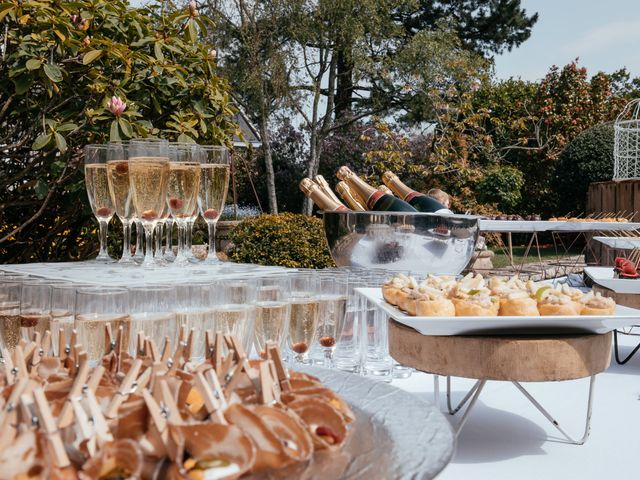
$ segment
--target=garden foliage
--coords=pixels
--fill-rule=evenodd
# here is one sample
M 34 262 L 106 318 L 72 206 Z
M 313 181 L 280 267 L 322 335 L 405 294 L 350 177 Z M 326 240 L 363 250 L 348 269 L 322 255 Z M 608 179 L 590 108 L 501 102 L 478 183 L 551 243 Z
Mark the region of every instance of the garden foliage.
M 216 74 L 216 52 L 200 41 L 208 22 L 193 8 L 173 9 L 170 2 L 141 8 L 130 8 L 126 0 L 81 0 L 70 2 L 43 0 L 24 2 L 15 0 L 0 4 L 0 20 L 3 24 L 0 64 L 0 185 L 0 255 L 3 261 L 87 258 L 96 245 L 95 227 L 84 191 L 82 167 L 82 148 L 85 144 L 138 137 L 157 136 L 175 140 L 214 144 L 225 144 L 237 127 L 230 121 L 232 113 L 227 84 Z M 125 108 L 113 108 L 112 97 L 118 97 L 118 105 Z

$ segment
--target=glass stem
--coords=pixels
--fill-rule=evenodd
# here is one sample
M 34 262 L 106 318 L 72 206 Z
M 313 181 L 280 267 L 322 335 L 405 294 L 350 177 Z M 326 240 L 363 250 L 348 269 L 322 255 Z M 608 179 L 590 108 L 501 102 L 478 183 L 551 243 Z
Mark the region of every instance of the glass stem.
M 145 241 L 146 245 L 144 261 L 143 263 L 146 265 L 153 265 L 153 234 L 154 228 L 151 224 L 145 227 Z
M 126 221 L 122 221 L 123 227 L 123 247 L 122 258 L 127 259 L 131 258 L 131 249 L 130 245 L 131 235 L 131 226 L 130 222 L 125 220 Z
M 138 220 L 136 223 L 136 250 L 135 255 L 139 257 L 142 253 L 143 245 L 143 238 L 144 232 L 142 223 Z
M 184 224 L 178 224 L 178 256 L 183 257 L 184 257 L 185 253 L 185 243 L 186 229 Z
M 332 368 L 333 366 L 333 349 L 329 348 L 325 348 L 327 349 L 324 349 L 324 361 L 323 366 L 326 368 Z
M 156 257 L 161 256 L 162 252 L 162 223 L 158 223 L 155 230 L 155 255 Z
M 99 234 L 100 250 L 97 258 L 108 258 L 107 245 L 107 238 L 108 222 L 103 220 L 99 220 Z
M 185 253 L 187 257 L 190 257 L 192 252 L 192 231 L 194 224 L 194 222 L 189 222 L 186 224 L 185 241 Z
M 170 217 L 166 221 L 166 251 L 168 252 L 172 252 L 172 233 L 173 221 Z
M 208 230 L 208 238 L 209 244 L 208 249 L 208 253 L 207 257 L 215 259 L 217 258 L 215 242 L 216 222 L 207 222 Z

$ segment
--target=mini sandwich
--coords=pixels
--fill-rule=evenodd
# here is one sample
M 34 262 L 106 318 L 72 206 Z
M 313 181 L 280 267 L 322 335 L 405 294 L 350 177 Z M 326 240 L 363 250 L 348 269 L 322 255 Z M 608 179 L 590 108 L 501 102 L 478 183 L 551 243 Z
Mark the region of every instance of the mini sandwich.
M 599 293 L 590 292 L 582 297 L 582 302 L 583 307 L 581 311 L 581 315 L 611 315 L 615 314 L 616 304 L 612 298 L 604 297 Z
M 498 297 L 492 294 L 490 290 L 486 287 L 486 283 L 481 275 L 473 276 L 473 274 L 468 274 L 458 283 L 457 287 L 452 293 L 452 301 L 455 307 L 456 316 L 497 316 L 500 306 Z
M 580 311 L 576 306 L 575 302 L 567 295 L 558 289 L 555 289 L 550 286 L 540 288 L 536 294 L 538 301 L 538 308 L 540 315 L 547 316 L 572 316 L 579 315 Z
M 575 306 L 577 312 L 580 313 L 583 308 L 582 298 L 583 300 L 584 295 L 582 291 L 576 288 L 571 287 L 567 284 L 562 284 L 560 287 L 560 291 L 564 294 L 570 297 Z
M 412 296 L 414 291 L 418 286 L 417 281 L 413 277 L 409 277 L 406 285 L 401 289 L 397 292 L 396 299 L 398 308 L 404 311 L 409 311 L 412 307 L 412 303 L 414 300 Z
M 424 284 L 421 284 L 414 292 L 414 303 L 415 313 L 408 312 L 412 315 L 434 317 L 452 317 L 456 315 L 456 310 L 452 301 L 448 299 L 443 291 Z
M 383 286 L 382 289 L 383 298 L 390 304 L 396 306 L 398 305 L 398 296 L 401 289 L 408 285 L 410 278 L 402 274 L 397 274 L 386 282 Z
M 538 316 L 541 314 L 538 310 L 538 302 L 530 296 L 528 292 L 524 290 L 513 290 L 505 293 L 500 298 L 500 305 L 499 316 Z

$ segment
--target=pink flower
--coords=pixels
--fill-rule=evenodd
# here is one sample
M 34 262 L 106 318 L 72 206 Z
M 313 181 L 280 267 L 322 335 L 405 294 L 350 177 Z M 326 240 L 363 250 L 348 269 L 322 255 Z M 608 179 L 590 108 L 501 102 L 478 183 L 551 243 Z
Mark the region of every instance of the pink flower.
M 208 53 L 208 57 L 213 60 L 215 60 L 217 57 L 217 53 L 216 49 L 212 48 L 213 49 L 209 49 Z
M 120 98 L 116 96 L 112 96 L 111 100 L 108 102 L 107 107 L 116 117 L 120 117 L 126 109 L 127 104 L 120 99 Z
M 196 17 L 198 16 L 197 5 L 195 0 L 191 0 L 189 3 L 189 10 L 190 14 L 192 17 Z

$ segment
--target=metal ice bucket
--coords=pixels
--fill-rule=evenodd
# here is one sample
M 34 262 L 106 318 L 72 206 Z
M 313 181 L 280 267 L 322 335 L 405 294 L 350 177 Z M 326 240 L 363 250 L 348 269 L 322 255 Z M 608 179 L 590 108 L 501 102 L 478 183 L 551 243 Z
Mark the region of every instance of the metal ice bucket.
M 457 275 L 466 267 L 473 255 L 478 235 L 478 217 L 464 215 L 396 212 L 346 211 L 323 212 L 325 233 L 331 255 L 338 266 L 346 266 L 420 273 L 448 274 Z

